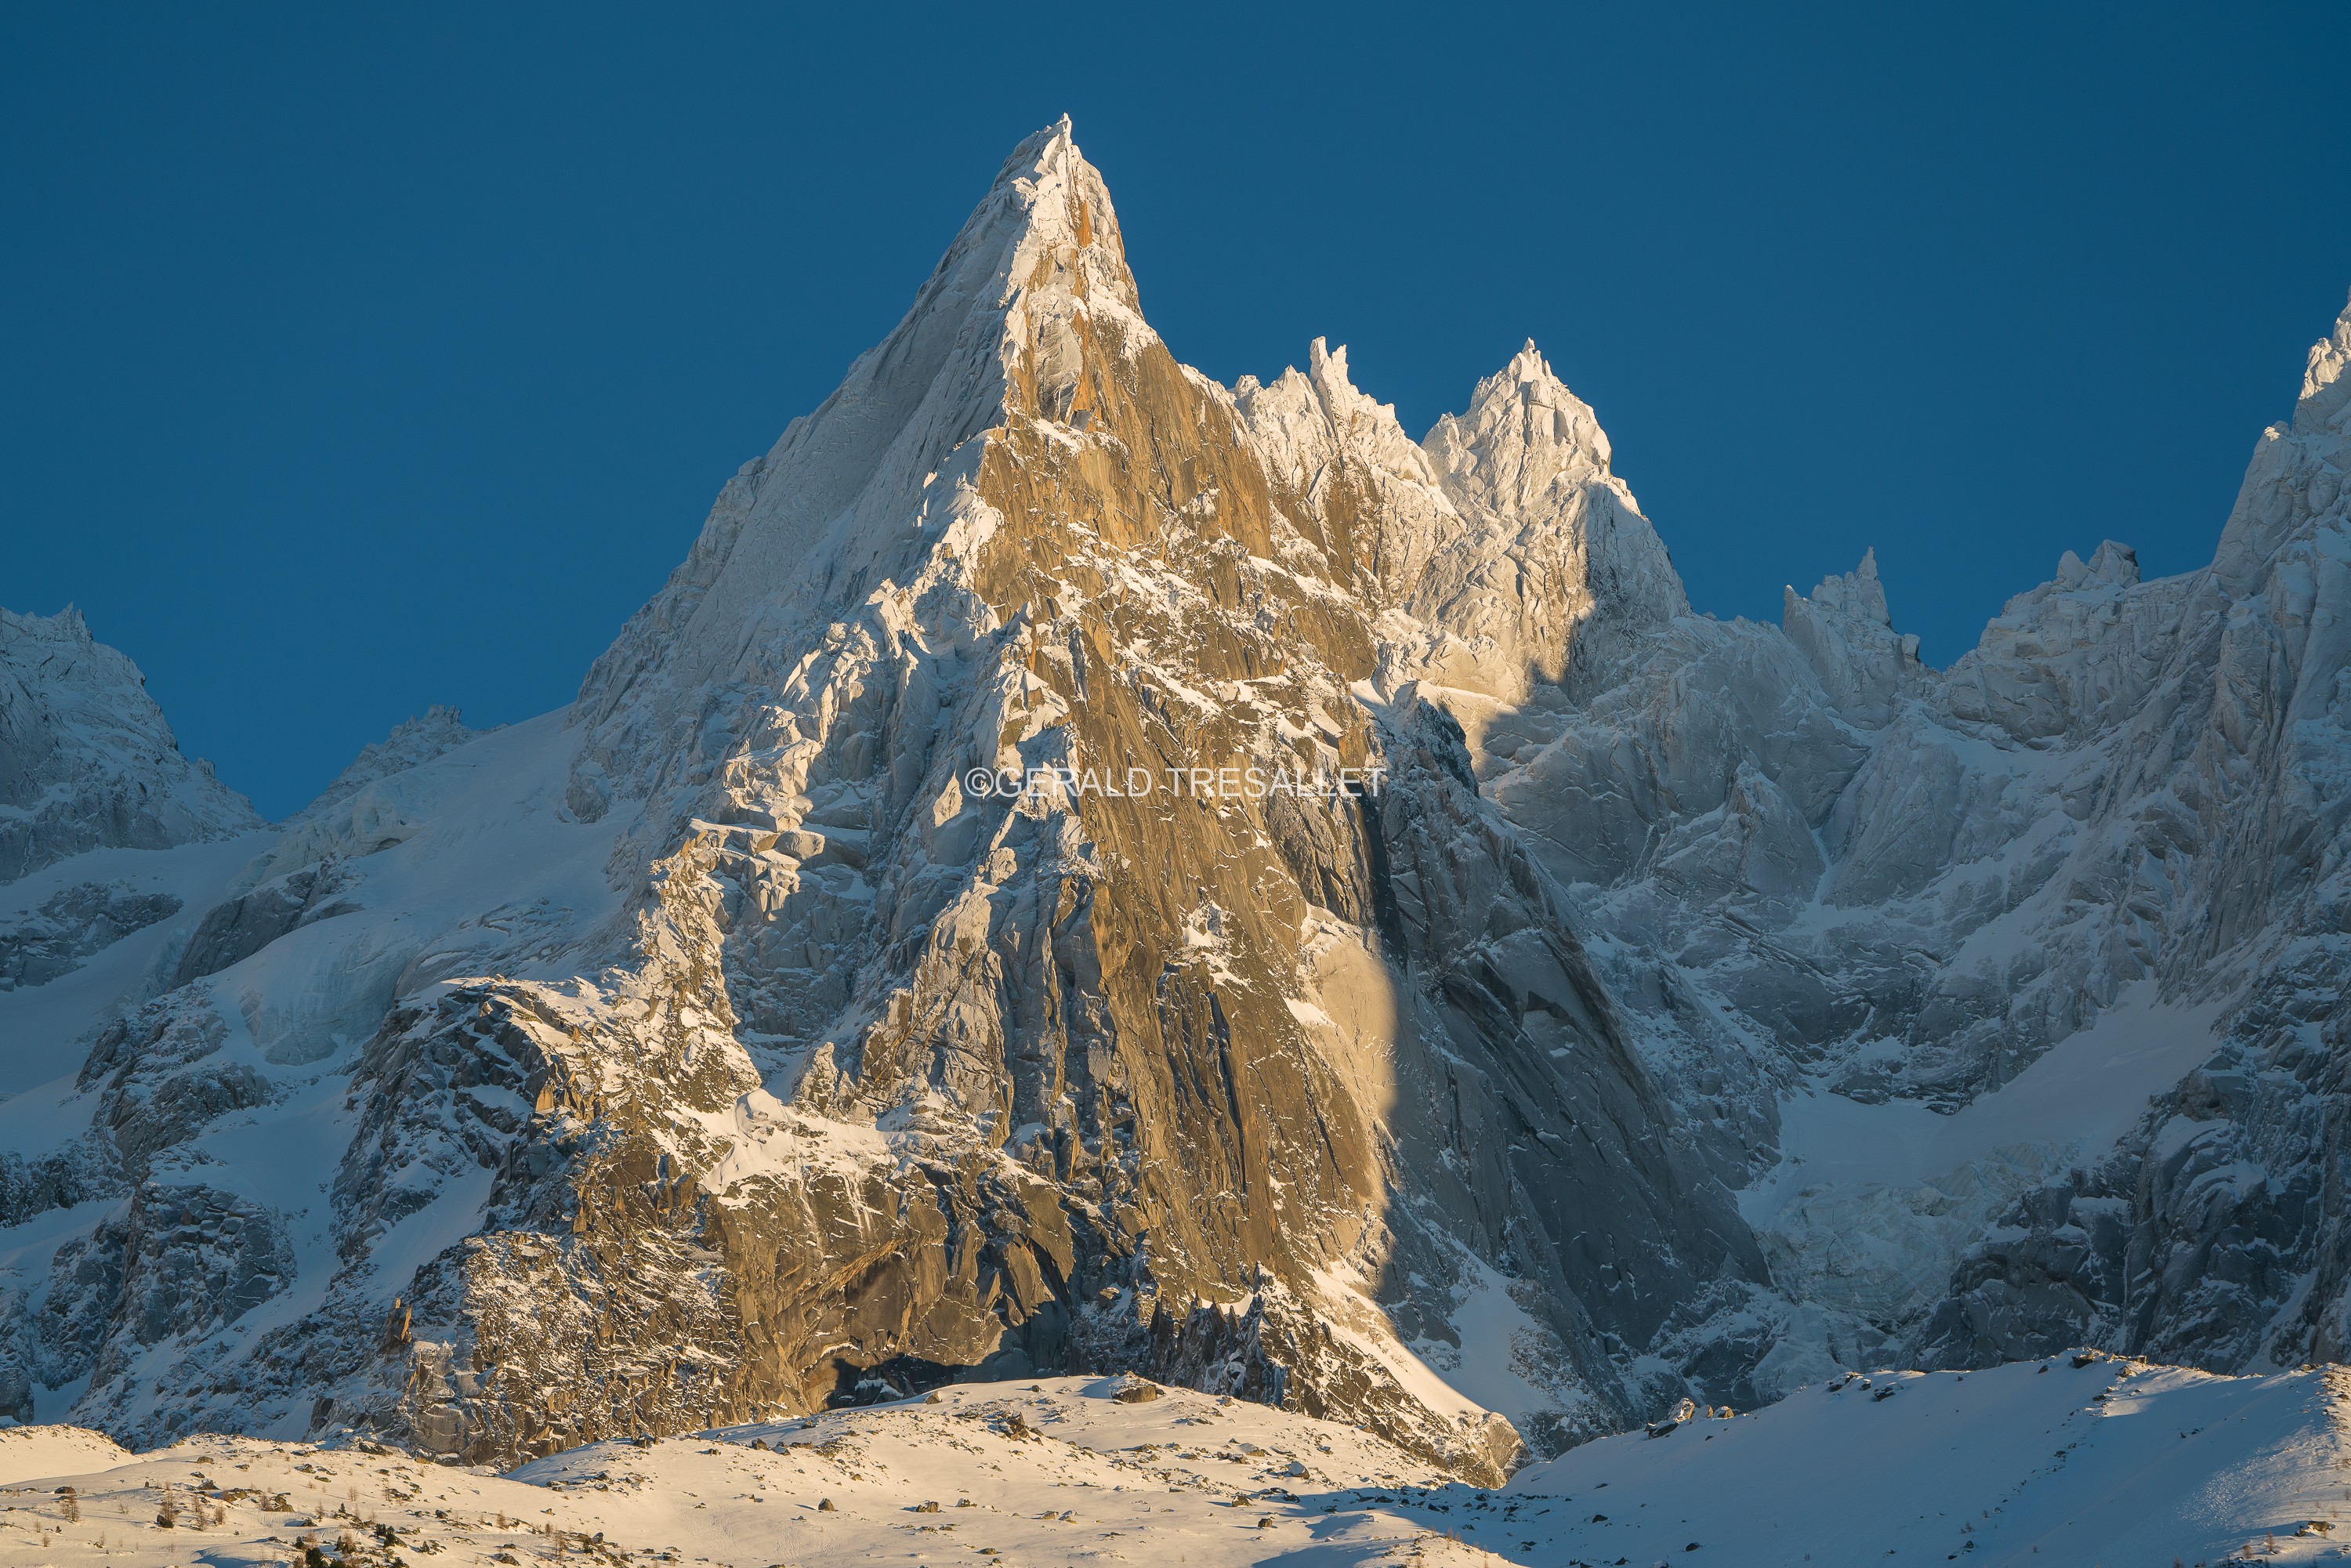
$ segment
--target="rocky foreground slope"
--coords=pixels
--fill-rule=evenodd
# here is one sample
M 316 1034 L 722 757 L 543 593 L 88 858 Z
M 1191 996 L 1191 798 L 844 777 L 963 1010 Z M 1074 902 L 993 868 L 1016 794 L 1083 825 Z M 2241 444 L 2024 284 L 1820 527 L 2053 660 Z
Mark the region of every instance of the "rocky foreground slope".
M 2085 1339 L 2224 1370 L 2333 1355 L 2344 1322 L 2335 1023 L 2340 1009 L 2346 426 L 2351 314 L 2314 354 L 2293 423 L 2267 432 L 2210 569 L 2153 583 L 2113 544 L 2010 604 L 1973 654 L 1937 673 L 1894 628 L 1872 563 L 1789 601 L 1780 628 L 1696 616 L 1593 418 L 1530 346 L 1417 444 L 1318 341 L 1304 371 L 1227 389 L 1177 362 L 1144 319 L 1107 192 L 1062 125 L 1022 144 L 893 333 L 725 490 L 687 560 L 595 664 L 569 710 L 486 733 L 440 709 L 370 752 L 274 837 L 158 850 L 203 896 L 110 967 L 72 952 L 144 912 L 78 914 L 35 875 L 0 884 L 0 917 L 29 934 L 0 1022 L 55 1065 L 0 1107 L 0 1404 L 152 1442 L 215 1428 L 294 1437 L 346 1426 L 473 1464 L 826 1408 L 969 1379 L 1124 1369 L 1355 1423 L 1474 1480 L 1697 1399 L 1743 1406 L 1859 1364 L 1984 1365 Z
M 1694 1414 L 1657 1438 L 1639 1432 L 1601 1440 L 1521 1472 L 1504 1491 L 1477 1490 L 1364 1432 L 1251 1403 L 1111 1378 L 966 1385 L 897 1404 L 639 1443 L 609 1441 L 535 1461 L 509 1474 L 432 1465 L 346 1435 L 316 1446 L 203 1435 L 139 1457 L 71 1427 L 0 1431 L 0 1559 L 30 1564 L 298 1563 L 311 1546 L 349 1564 L 701 1562 L 749 1568 L 882 1563 L 1456 1564 L 1803 1563 L 1836 1568 L 1917 1560 L 1999 1564 L 2343 1561 L 2351 1510 L 2342 1494 L 2344 1379 L 2314 1372 L 2240 1378 L 2073 1356 L 1979 1374 L 1879 1374 L 1813 1387 L 1754 1415 Z

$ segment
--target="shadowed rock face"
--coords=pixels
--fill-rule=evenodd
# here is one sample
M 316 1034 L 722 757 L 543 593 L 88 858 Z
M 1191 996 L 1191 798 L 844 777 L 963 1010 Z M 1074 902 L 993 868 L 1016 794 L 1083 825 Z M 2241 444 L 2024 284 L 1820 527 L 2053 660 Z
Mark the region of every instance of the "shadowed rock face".
M 2340 1333 L 2335 1219 L 2317 1175 L 2334 1143 L 2337 713 L 2340 351 L 2257 471 L 2210 571 L 2148 585 L 2115 545 L 2011 604 L 1974 655 L 1938 674 L 1895 631 L 1873 560 L 1788 601 L 1782 628 L 1697 618 L 1593 418 L 1530 346 L 1417 444 L 1318 341 L 1304 370 L 1228 390 L 1178 363 L 1144 319 L 1107 193 L 1061 125 L 1019 147 L 894 332 L 722 493 L 691 554 L 591 669 L 570 711 L 492 736 L 440 709 L 366 752 L 203 922 L 152 998 L 101 1032 L 80 1079 L 87 1130 L 0 1179 L 0 1213 L 124 1199 L 59 1245 L 49 1279 L 0 1311 L 0 1392 L 91 1379 L 77 1415 L 146 1443 L 203 1425 L 359 1424 L 470 1462 L 910 1393 L 949 1379 L 1129 1369 L 1364 1425 L 1471 1479 L 1701 1397 L 1744 1405 L 1865 1356 L 1997 1359 L 2091 1332 L 2224 1364 Z M 1782 1100 L 1958 1109 L 2147 986 L 2184 1006 L 2231 994 L 2230 1050 L 2106 1150 L 2008 1146 L 1929 1180 L 1808 1181 L 1783 1144 Z M 281 1138 L 332 1170 L 233 1165 Z
M 99 847 L 160 848 L 224 837 L 263 825 L 247 802 L 214 779 L 209 764 L 183 759 L 162 713 L 145 693 L 143 677 L 127 656 L 93 640 L 78 612 L 70 607 L 53 618 L 0 611 L 0 884 L 74 854 Z
M 125 883 L 102 884 L 87 883 L 62 889 L 20 917 L 0 920 L 0 990 L 42 985 L 71 971 L 89 956 L 106 948 L 123 936 L 178 913 L 183 902 L 172 894 L 142 893 Z
M 329 861 L 301 868 L 214 907 L 206 913 L 180 955 L 170 982 L 175 987 L 218 972 L 261 950 L 298 927 L 350 909 L 334 899 L 340 884 L 337 862 Z
M 1476 763 L 1486 793 L 1564 884 L 1580 928 L 1610 937 L 1600 974 L 1708 1167 L 1743 1186 L 1779 1290 L 1828 1312 L 1774 1375 L 1730 1387 L 1740 1403 L 1865 1354 L 1973 1366 L 2087 1342 L 2227 1371 L 2333 1356 L 2346 1339 L 2346 1248 L 2332 1167 L 2342 1116 L 2345 873 L 2351 532 L 2344 492 L 2351 311 L 2314 350 L 2293 420 L 2263 433 L 2210 567 L 2146 582 L 2129 549 L 2111 541 L 2007 604 L 1972 653 L 1938 673 L 1895 630 L 1873 560 L 1787 601 L 1780 629 L 1685 618 L 1577 658 L 1563 682 L 1501 710 L 1457 701 L 1481 727 Z M 1783 1142 L 1782 1103 L 1823 1093 L 1898 1113 L 1921 1102 L 1955 1115 L 1951 1138 L 1922 1129 L 1916 1166 L 1837 1174 L 1834 1145 Z M 1699 1335 L 1671 1354 L 1690 1372 L 1738 1359 Z M 2034 1073 L 2053 1051 L 2081 1064 Z

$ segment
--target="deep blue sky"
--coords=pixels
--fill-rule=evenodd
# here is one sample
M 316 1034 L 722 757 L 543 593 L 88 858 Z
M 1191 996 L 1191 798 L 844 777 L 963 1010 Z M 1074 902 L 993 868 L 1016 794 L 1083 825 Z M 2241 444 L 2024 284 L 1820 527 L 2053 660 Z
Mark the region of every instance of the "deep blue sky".
M 183 742 L 273 815 L 298 807 L 367 740 L 436 700 L 503 722 L 567 702 L 590 661 L 686 549 L 716 490 L 891 327 L 1014 142 L 1066 110 L 1114 193 L 1147 311 L 1177 354 L 1223 380 L 1274 373 L 1326 334 L 1416 434 L 1531 335 L 1598 413 L 1702 610 L 1777 618 L 1779 596 L 1876 548 L 1897 622 L 1946 663 L 2065 549 L 2131 541 L 2151 576 L 2205 562 L 2260 427 L 2289 413 L 2303 359 L 2351 287 L 2351 7 L 1870 7 L 1782 18 L 1775 7 L 1299 14 L 1256 6 L 957 8 L 854 24 L 758 7 L 7 7 L 0 31 L 0 605 L 52 612 L 70 599 L 142 666 Z

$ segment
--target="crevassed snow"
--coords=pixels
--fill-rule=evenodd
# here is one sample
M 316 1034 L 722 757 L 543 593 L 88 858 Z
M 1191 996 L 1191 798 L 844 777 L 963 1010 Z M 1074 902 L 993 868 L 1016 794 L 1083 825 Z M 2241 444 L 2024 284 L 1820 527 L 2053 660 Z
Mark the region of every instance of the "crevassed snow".
M 2095 1153 L 2109 1146 L 2144 1114 L 2152 1097 L 2168 1090 L 2218 1046 L 2211 1029 L 2221 1005 L 2166 1005 L 2158 999 L 2153 981 L 2140 981 L 2092 1025 L 2053 1047 L 2004 1086 L 1944 1115 L 1914 1100 L 1868 1107 L 1834 1094 L 1819 1094 L 1790 1102 L 1782 1108 L 1783 1182 L 1788 1158 L 1802 1159 L 1807 1179 L 1916 1181 L 1957 1169 L 2002 1149 L 2022 1145 Z
M 233 837 L 156 850 L 117 848 L 92 851 L 60 861 L 0 888 L 0 922 L 35 908 L 59 891 L 85 883 L 126 883 L 140 892 L 173 894 L 183 902 L 177 914 L 130 934 L 85 959 L 78 967 L 45 984 L 0 992 L 0 1099 L 18 1094 L 79 1069 L 93 1036 L 124 1003 L 137 999 L 160 962 L 227 892 L 242 869 L 273 841 L 268 832 L 246 832 Z
M 2155 996 L 2153 982 L 2139 982 L 2094 1024 L 2051 1049 L 2004 1086 L 1947 1115 L 1917 1100 L 1869 1105 L 1824 1091 L 1792 1097 L 1781 1107 L 1781 1162 L 1739 1195 L 1740 1212 L 1771 1252 L 1774 1269 L 1808 1299 L 1880 1319 L 1896 1319 L 1940 1295 L 1955 1259 L 2014 1197 L 2106 1150 L 2145 1113 L 2151 1097 L 2168 1090 L 2217 1047 L 2210 1028 L 2222 1005 L 2166 1006 Z
M 1567 1521 L 1523 1563 L 1651 1561 L 1698 1542 L 1703 1561 L 1838 1564 L 1948 1559 L 1993 1564 L 2205 1562 L 2277 1539 L 2278 1562 L 2340 1561 L 2346 1555 L 2326 1532 L 2294 1534 L 2314 1520 L 2351 1533 L 2351 1502 L 2336 1471 L 2345 1452 L 2339 1418 L 2351 1382 L 2341 1369 L 2233 1378 L 2120 1360 L 2062 1358 L 1971 1373 L 1894 1373 L 1803 1389 L 1752 1416 L 1689 1421 L 1662 1438 L 1635 1433 L 1601 1440 L 1516 1476 L 1510 1492 L 1560 1497 Z

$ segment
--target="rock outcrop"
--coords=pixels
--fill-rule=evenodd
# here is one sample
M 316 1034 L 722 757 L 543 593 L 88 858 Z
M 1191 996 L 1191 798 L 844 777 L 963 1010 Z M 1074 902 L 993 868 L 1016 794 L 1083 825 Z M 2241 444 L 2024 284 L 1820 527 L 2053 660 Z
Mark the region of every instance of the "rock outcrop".
M 120 882 L 111 883 L 81 883 L 58 891 L 22 915 L 0 919 L 0 990 L 43 985 L 78 968 L 85 959 L 131 933 L 176 914 L 183 902 L 173 894 L 143 892 Z

